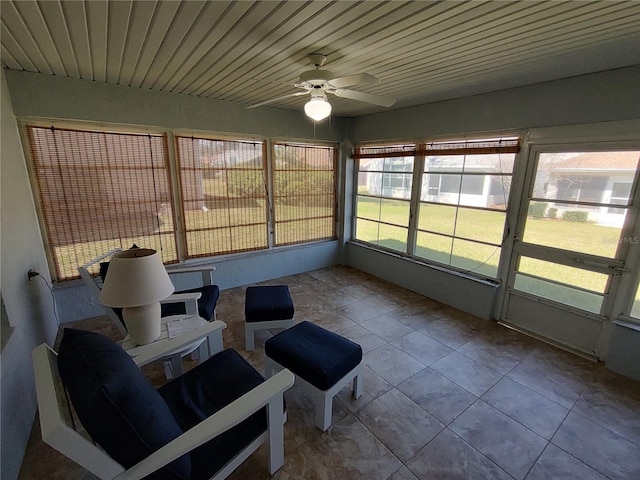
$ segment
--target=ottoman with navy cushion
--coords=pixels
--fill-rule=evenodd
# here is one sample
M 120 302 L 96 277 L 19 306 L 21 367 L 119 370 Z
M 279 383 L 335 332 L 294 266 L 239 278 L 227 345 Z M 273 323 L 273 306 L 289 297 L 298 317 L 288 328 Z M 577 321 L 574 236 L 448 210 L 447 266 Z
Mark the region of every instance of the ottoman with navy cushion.
M 295 374 L 297 381 L 306 386 L 316 399 L 316 425 L 325 432 L 331 424 L 333 397 L 353 379 L 353 392 L 355 399 L 362 395 L 362 377 L 361 373 L 362 357 L 362 350 L 361 346 L 335 333 L 307 321 L 304 321 L 268 339 L 265 343 L 265 376 L 268 378 L 278 371 L 287 368 Z
M 293 326 L 294 307 L 287 285 L 276 285 L 274 286 L 263 286 L 247 287 L 245 298 L 245 338 L 246 350 L 250 351 L 254 349 L 254 331 L 275 328 L 287 328 Z

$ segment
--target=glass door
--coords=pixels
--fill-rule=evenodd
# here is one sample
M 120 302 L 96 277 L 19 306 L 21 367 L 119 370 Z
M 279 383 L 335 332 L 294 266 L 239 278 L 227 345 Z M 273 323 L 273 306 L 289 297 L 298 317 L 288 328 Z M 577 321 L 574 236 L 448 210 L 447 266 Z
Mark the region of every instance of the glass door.
M 633 207 L 637 185 L 639 150 L 609 149 L 603 150 L 583 148 L 577 149 L 550 146 L 534 147 L 530 151 L 529 166 L 510 266 L 502 318 L 507 323 L 593 356 L 598 356 L 603 334 L 603 324 L 610 318 L 620 282 L 631 272 L 627 260 L 637 215 Z

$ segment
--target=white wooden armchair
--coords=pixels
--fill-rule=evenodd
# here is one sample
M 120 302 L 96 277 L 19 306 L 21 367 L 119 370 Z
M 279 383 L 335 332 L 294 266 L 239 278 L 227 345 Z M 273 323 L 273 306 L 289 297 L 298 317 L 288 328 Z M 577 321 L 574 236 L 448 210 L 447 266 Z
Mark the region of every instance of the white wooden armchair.
M 208 321 L 215 321 L 215 310 L 219 296 L 219 289 L 214 283 L 213 274 L 215 266 L 177 267 L 170 267 L 166 269 L 170 275 L 177 274 L 200 274 L 202 281 L 202 286 L 188 290 L 176 292 L 167 298 L 161 301 L 162 313 L 163 317 L 182 314 L 197 315 Z M 122 250 L 117 248 L 91 260 L 77 269 L 85 283 L 93 300 L 100 305 L 100 295 L 109 262 L 112 256 Z M 165 374 L 168 380 L 182 374 L 182 358 L 192 353 L 199 354 L 199 352 L 194 353 L 200 342 L 196 342 L 181 351 L 164 359 Z M 106 314 L 122 335 L 127 336 L 127 329 L 123 319 L 121 309 L 101 305 L 104 309 Z
M 221 330 L 227 325 L 215 321 L 190 334 L 149 345 L 145 352 L 132 359 L 114 342 L 97 333 L 66 330 L 59 349 L 60 357 L 46 343 L 34 349 L 33 358 L 42 438 L 48 444 L 101 479 L 181 478 L 204 479 L 224 479 L 266 441 L 269 449 L 269 472 L 274 473 L 284 464 L 284 444 L 283 425 L 286 419 L 283 407 L 283 393 L 294 384 L 294 375 L 287 369 L 266 381 L 233 350 L 222 350 Z M 154 402 L 166 403 L 182 428 L 184 415 L 174 394 L 178 391 L 193 391 L 195 387 L 207 389 L 206 395 L 229 386 L 220 383 L 220 375 L 226 379 L 238 379 L 231 382 L 234 397 L 224 404 L 218 404 L 214 413 L 157 444 L 154 439 L 144 438 L 144 444 L 153 448 L 150 453 L 131 457 L 131 450 L 136 450 L 135 439 L 140 435 L 154 435 L 158 414 L 155 410 L 149 418 L 142 418 L 157 407 Z M 206 337 L 214 355 L 207 361 L 157 390 L 140 382 L 147 381 L 137 367 L 181 349 L 187 344 Z M 140 406 L 140 415 L 127 418 L 125 423 L 109 418 L 111 403 L 124 395 L 127 399 L 114 407 L 115 415 L 125 415 L 131 399 L 127 395 L 141 395 L 141 391 L 150 388 L 154 393 L 142 392 L 153 397 Z M 69 397 L 86 431 L 84 435 L 78 432 L 72 418 Z M 252 377 L 254 386 L 248 390 L 233 384 Z M 245 426 L 256 425 L 256 418 L 261 418 L 262 426 L 257 435 Z M 238 444 L 237 435 L 241 437 L 240 449 L 228 452 L 228 447 Z M 119 431 L 130 429 L 135 422 L 140 423 L 138 432 Z M 100 429 L 108 428 L 116 446 Z M 85 354 L 93 363 L 85 368 Z M 117 459 L 125 455 L 126 467 Z M 89 431 L 96 443 L 85 437 Z M 82 355 L 74 357 L 75 350 L 82 350 Z M 197 394 L 185 402 L 196 402 Z M 112 397 L 100 404 L 106 394 Z M 214 458 L 218 454 L 227 456 L 221 459 Z M 105 356 L 112 356 L 107 362 L 103 361 Z M 173 474 L 182 468 L 180 476 Z
M 163 306 L 162 316 L 166 316 L 179 314 L 198 315 L 208 321 L 215 321 L 215 309 L 219 296 L 219 289 L 214 283 L 213 274 L 215 266 L 168 266 L 167 271 L 170 275 L 200 273 L 203 286 L 184 291 L 179 291 L 159 303 Z M 103 275 L 106 274 L 106 269 L 101 267 L 107 265 L 112 256 L 122 250 L 117 248 L 91 260 L 78 268 L 78 272 L 89 290 L 92 299 L 98 303 L 103 283 Z M 128 334 L 120 310 L 102 305 L 110 319 L 123 335 Z

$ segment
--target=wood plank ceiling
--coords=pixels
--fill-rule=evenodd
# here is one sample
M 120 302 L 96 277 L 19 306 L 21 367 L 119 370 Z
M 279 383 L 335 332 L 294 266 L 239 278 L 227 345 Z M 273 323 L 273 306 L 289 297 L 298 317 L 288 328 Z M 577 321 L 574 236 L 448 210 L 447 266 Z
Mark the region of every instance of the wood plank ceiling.
M 0 4 L 1 64 L 6 68 L 231 101 L 250 105 L 299 91 L 293 86 L 301 72 L 312 68 L 307 56 L 316 51 L 329 56 L 324 68 L 342 76 L 368 71 L 381 81 L 353 88 L 368 93 L 398 98 L 397 108 L 633 65 L 640 64 L 640 2 L 634 1 L 299 1 L 67 1 L 3 0 Z M 355 116 L 386 110 L 380 107 L 330 95 L 334 115 Z M 270 103 L 270 107 L 300 109 L 309 97 L 296 96 Z

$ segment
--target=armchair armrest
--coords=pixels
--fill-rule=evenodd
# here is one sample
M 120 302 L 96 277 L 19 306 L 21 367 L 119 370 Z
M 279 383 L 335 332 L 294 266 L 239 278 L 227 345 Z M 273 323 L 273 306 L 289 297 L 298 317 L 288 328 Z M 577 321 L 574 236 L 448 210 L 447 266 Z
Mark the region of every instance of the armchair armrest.
M 203 293 L 197 292 L 191 293 L 175 293 L 164 299 L 160 301 L 161 304 L 168 303 L 175 303 L 186 302 L 194 300 L 196 301 L 200 299 Z
M 210 356 L 222 350 L 222 330 L 226 328 L 226 324 L 221 321 L 215 321 L 206 324 L 196 330 L 187 333 L 178 337 L 161 339 L 150 344 L 138 346 L 128 350 L 134 361 L 140 367 L 154 361 L 171 355 L 182 350 L 187 346 L 203 338 L 208 337 Z
M 189 315 L 198 315 L 198 301 L 201 297 L 203 293 L 197 292 L 191 293 L 179 293 L 171 295 L 165 299 L 160 301 L 161 304 L 174 303 L 185 303 L 185 313 Z
M 167 271 L 170 275 L 174 274 L 191 273 L 201 273 L 203 285 L 213 285 L 213 273 L 217 268 L 214 266 L 195 266 L 173 267 L 167 267 Z
M 271 436 L 271 430 L 279 430 L 280 437 L 269 437 L 276 442 L 269 442 L 269 449 L 277 449 L 283 447 L 274 444 L 282 441 L 282 427 L 284 422 L 283 403 L 283 393 L 294 384 L 294 376 L 289 370 L 284 369 L 230 404 L 195 426 L 126 471 L 115 477 L 114 480 L 131 480 L 140 479 L 146 476 L 238 424 L 263 407 L 268 404 L 268 427 Z
M 98 263 L 106 258 L 108 258 L 123 250 L 120 248 L 116 248 L 98 257 L 91 260 L 87 263 L 81 266 L 80 268 L 88 269 L 90 267 Z

